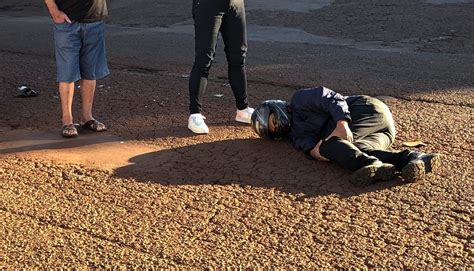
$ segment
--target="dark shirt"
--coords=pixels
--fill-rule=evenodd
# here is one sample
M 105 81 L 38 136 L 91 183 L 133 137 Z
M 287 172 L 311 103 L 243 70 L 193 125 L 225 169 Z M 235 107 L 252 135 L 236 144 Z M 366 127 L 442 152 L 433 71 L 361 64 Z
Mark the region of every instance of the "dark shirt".
M 103 20 L 108 14 L 106 0 L 56 0 L 56 3 L 59 9 L 65 13 L 72 21 L 85 22 L 93 22 Z
M 346 97 L 327 88 L 323 87 L 312 88 L 299 90 L 293 95 L 290 103 L 290 107 L 292 115 L 292 126 L 290 138 L 295 148 L 308 152 L 315 147 L 320 140 L 328 136 L 333 131 L 336 126 L 337 121 L 344 120 L 351 122 L 351 117 L 349 109 L 349 105 L 360 96 L 352 96 Z

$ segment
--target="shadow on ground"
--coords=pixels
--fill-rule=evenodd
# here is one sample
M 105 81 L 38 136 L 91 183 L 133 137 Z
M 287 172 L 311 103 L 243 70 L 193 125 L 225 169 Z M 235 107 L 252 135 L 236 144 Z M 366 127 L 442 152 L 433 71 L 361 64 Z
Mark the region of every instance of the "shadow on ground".
M 136 156 L 128 161 L 132 164 L 116 169 L 115 173 L 116 177 L 125 178 L 132 178 L 138 181 L 157 183 L 168 185 L 203 185 L 207 184 L 226 185 L 234 184 L 246 186 L 269 188 L 275 188 L 283 192 L 293 194 L 301 198 L 333 194 L 348 197 L 363 193 L 385 189 L 402 184 L 399 180 L 381 183 L 364 188 L 355 188 L 348 181 L 349 172 L 331 163 L 314 161 L 309 159 L 302 153 L 294 150 L 290 144 L 283 142 L 276 142 L 260 139 L 241 139 L 237 140 L 227 140 L 188 146 L 180 148 L 159 151 Z
M 16 130 L 0 133 L 0 154 L 13 154 L 23 152 L 57 150 L 65 150 L 93 145 L 118 142 L 121 139 L 116 136 L 106 133 L 93 133 L 79 129 L 81 136 L 73 139 L 68 139 L 61 136 L 59 131 L 42 131 L 20 130 Z

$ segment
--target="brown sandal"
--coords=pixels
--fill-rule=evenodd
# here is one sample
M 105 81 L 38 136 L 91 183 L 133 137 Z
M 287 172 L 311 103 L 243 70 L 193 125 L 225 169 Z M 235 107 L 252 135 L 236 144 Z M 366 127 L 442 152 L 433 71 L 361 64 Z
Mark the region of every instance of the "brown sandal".
M 68 125 L 64 125 L 61 132 L 62 136 L 66 138 L 71 138 L 76 137 L 78 136 L 78 132 L 74 124 L 70 124 Z
M 81 124 L 81 126 L 82 128 L 96 132 L 100 132 L 108 130 L 107 129 L 107 127 L 102 123 L 94 119 L 93 119 Z

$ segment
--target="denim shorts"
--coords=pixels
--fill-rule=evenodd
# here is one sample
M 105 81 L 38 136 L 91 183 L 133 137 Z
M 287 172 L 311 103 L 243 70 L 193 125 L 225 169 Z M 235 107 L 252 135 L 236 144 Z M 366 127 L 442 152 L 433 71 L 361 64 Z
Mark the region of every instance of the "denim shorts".
M 105 77 L 110 73 L 108 68 L 106 56 L 104 33 L 104 29 L 105 25 L 103 21 L 87 23 L 74 22 L 70 23 L 54 24 L 54 30 L 55 50 L 57 69 L 57 82 L 74 82 L 81 79 L 90 80 L 96 80 Z

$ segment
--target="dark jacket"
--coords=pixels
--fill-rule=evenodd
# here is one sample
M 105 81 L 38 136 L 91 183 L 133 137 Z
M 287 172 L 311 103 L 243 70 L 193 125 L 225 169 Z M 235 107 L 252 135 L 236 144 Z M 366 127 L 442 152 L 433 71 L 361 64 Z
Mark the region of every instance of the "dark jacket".
M 327 88 L 323 87 L 316 88 L 303 89 L 296 92 L 292 97 L 290 104 L 290 108 L 292 115 L 292 129 L 290 135 L 290 139 L 295 148 L 308 152 L 316 146 L 319 141 L 330 135 L 336 126 L 337 121 L 342 120 L 347 120 L 350 124 L 351 120 L 349 109 L 349 105 L 360 96 L 350 96 L 346 97 Z

